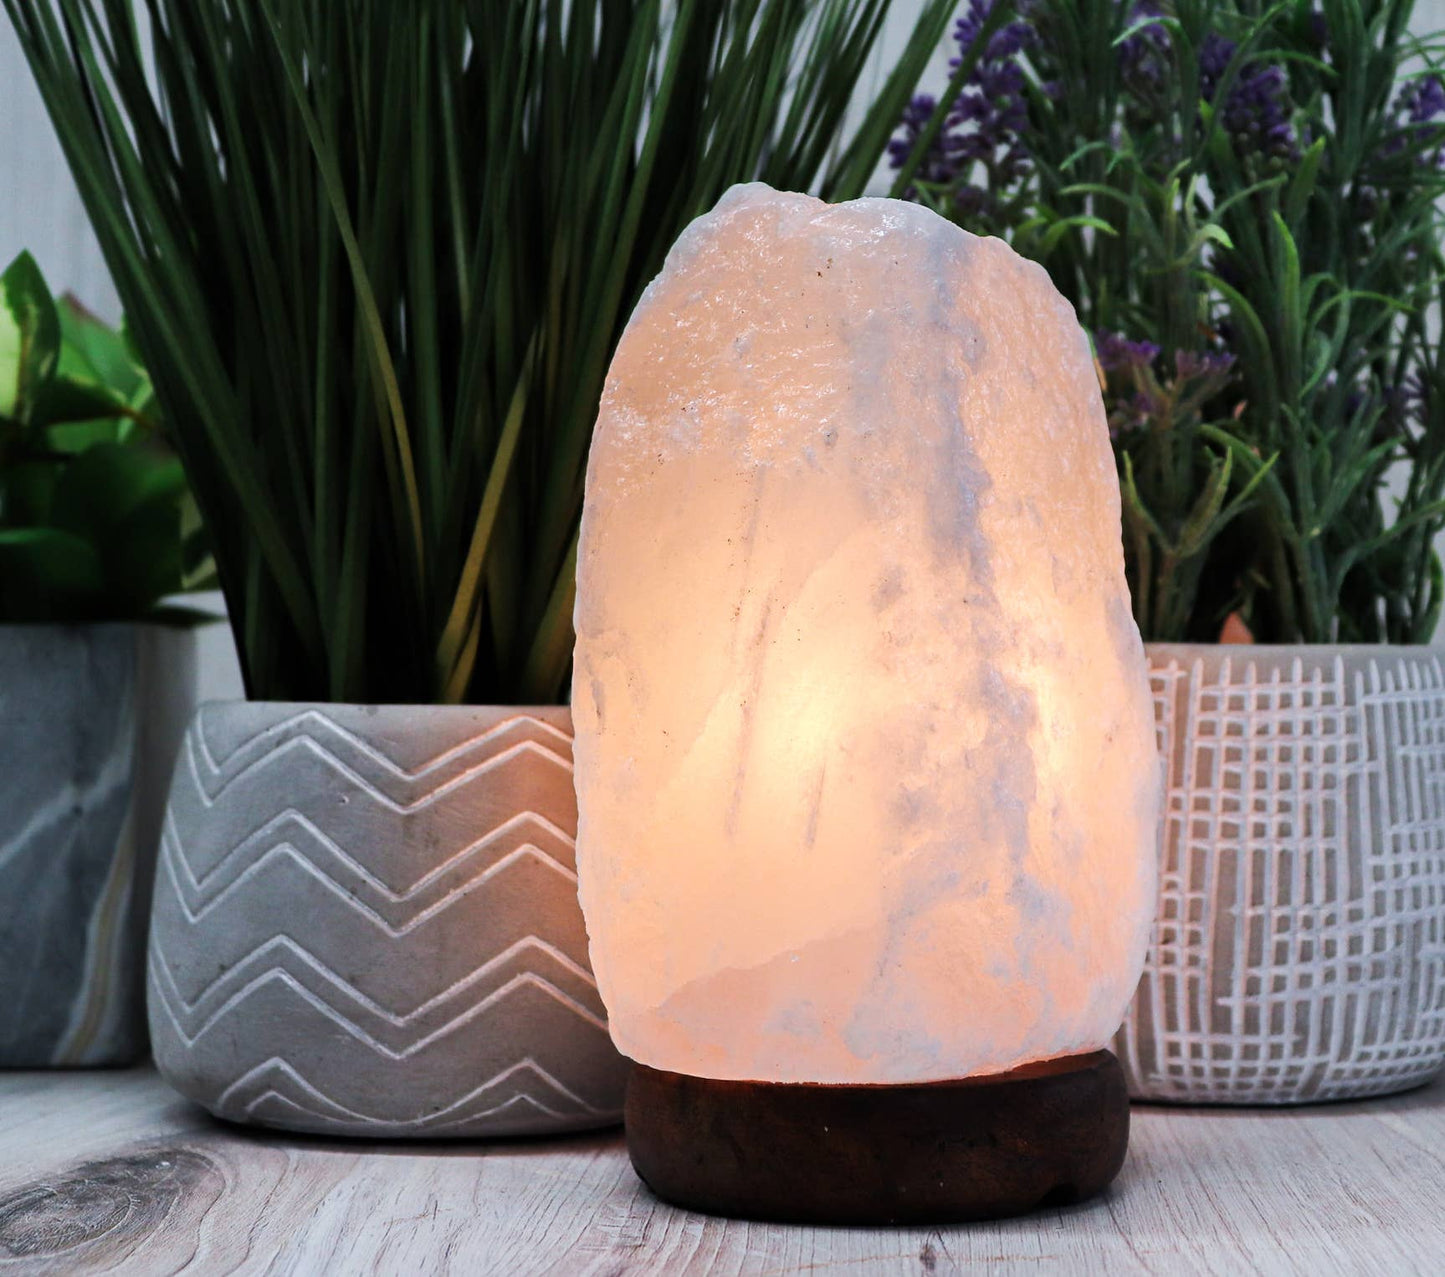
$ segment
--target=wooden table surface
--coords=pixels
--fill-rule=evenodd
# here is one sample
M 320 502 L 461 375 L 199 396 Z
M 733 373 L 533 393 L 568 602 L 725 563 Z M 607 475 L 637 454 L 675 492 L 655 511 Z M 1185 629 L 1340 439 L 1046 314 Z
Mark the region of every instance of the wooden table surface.
M 220 1125 L 170 1092 L 148 1068 L 128 1072 L 0 1073 L 0 1273 L 354 1273 L 641 1274 L 948 1273 L 988 1265 L 1003 1273 L 1445 1274 L 1445 1083 L 1385 1100 L 1285 1111 L 1136 1108 L 1129 1161 L 1109 1195 L 1092 1203 L 998 1223 L 939 1229 L 825 1229 L 715 1220 L 661 1205 L 634 1179 L 619 1133 L 535 1142 L 384 1145 L 254 1133 Z

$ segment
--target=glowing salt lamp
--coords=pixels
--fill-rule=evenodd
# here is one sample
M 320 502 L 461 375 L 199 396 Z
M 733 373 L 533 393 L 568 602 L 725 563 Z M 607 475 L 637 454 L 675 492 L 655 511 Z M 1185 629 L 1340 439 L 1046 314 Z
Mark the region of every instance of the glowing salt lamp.
M 573 705 L 580 814 L 578 865 L 593 962 L 617 1046 L 635 1062 L 626 1120 L 634 1166 L 660 1196 L 704 1210 L 761 1217 L 844 1221 L 971 1218 L 1090 1195 L 1118 1172 L 1127 1140 L 1127 1097 L 1109 1042 L 1138 981 L 1152 913 L 1160 780 L 1142 647 L 1131 616 L 1122 562 L 1117 479 L 1086 337 L 1045 273 L 996 240 L 975 238 L 918 206 L 878 199 L 835 206 L 755 185 L 735 188 L 684 233 L 634 313 L 611 367 L 591 452 L 579 556 Z

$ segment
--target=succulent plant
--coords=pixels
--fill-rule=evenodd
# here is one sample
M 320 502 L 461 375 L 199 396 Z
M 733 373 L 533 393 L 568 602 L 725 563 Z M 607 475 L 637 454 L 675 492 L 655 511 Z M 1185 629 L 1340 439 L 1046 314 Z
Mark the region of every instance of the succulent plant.
M 23 252 L 0 276 L 0 622 L 78 622 L 137 619 L 155 612 L 160 599 L 204 577 L 199 531 L 179 461 L 161 440 L 150 381 L 122 332 L 109 327 L 69 297 L 54 298 L 32 256 Z

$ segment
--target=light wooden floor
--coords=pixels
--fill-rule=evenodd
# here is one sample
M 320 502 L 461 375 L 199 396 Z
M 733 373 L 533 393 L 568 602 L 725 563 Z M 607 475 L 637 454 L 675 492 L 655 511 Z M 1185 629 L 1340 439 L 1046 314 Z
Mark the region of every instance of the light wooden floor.
M 218 1125 L 174 1095 L 148 1069 L 116 1073 L 0 1073 L 0 1273 L 232 1273 L 686 1274 L 951 1273 L 987 1264 L 996 1272 L 1092 1274 L 1445 1274 L 1445 1084 L 1382 1101 L 1287 1111 L 1136 1108 L 1130 1159 L 1110 1195 L 1094 1203 L 1000 1223 L 934 1230 L 823 1229 L 726 1222 L 674 1210 L 657 1202 L 635 1181 L 618 1133 L 552 1142 L 377 1145 L 245 1133 Z

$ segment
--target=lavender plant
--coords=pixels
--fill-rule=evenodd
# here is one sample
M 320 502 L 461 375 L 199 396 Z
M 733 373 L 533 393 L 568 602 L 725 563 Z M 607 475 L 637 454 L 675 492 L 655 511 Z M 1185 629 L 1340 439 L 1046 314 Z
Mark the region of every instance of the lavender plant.
M 972 0 L 954 35 L 967 50 L 987 23 L 994 32 L 973 66 L 958 60 L 943 100 L 914 99 L 892 146 L 898 189 L 978 232 L 999 234 L 1045 266 L 1093 335 L 1120 472 L 1125 555 L 1137 620 L 1146 639 L 1213 641 L 1227 624 L 1268 642 L 1426 642 L 1435 629 L 1445 591 L 1434 541 L 1445 520 L 1445 353 L 1438 324 L 1445 284 L 1437 203 L 1445 188 L 1445 81 L 1438 68 L 1439 42 L 1410 35 L 1411 0 L 1289 0 L 1267 7 L 1241 0 Z

